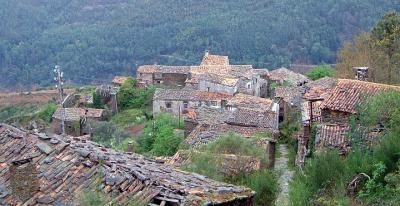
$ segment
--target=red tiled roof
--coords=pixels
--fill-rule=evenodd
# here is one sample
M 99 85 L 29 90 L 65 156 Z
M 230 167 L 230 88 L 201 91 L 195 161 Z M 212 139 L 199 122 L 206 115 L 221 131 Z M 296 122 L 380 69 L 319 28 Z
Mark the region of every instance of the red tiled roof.
M 228 100 L 228 99 L 232 98 L 232 96 L 228 94 L 223 93 L 211 92 L 196 90 L 187 90 L 167 89 L 157 89 L 154 95 L 153 100 L 170 100 L 191 101 L 199 101 L 220 100 Z
M 251 198 L 254 194 L 249 188 L 217 182 L 200 175 L 179 170 L 140 155 L 121 152 L 103 147 L 93 142 L 70 137 L 63 137 L 55 135 L 50 137 L 43 134 L 32 134 L 4 124 L 0 124 L 0 205 L 7 205 L 61 205 L 74 205 L 76 196 L 83 193 L 91 183 L 96 182 L 96 187 L 102 192 L 110 195 L 115 203 L 126 204 L 130 201 L 135 201 L 141 205 L 146 205 L 150 203 L 156 203 L 186 205 L 201 205 L 205 202 L 212 204 L 221 204 Z M 12 165 L 17 165 L 19 173 L 10 174 L 9 170 L 16 167 Z M 18 188 L 18 184 L 30 181 L 16 192 L 13 188 Z M 26 171 L 27 175 L 20 172 Z M 19 199 L 24 195 L 24 200 Z M 17 178 L 19 182 L 13 182 Z
M 159 72 L 160 73 L 174 73 L 185 74 L 189 73 L 190 69 L 190 66 L 173 66 L 155 65 L 141 65 L 143 66 L 139 66 L 139 67 L 137 70 L 138 73 L 155 73 Z
M 96 118 L 101 118 L 103 115 L 105 110 L 103 109 L 83 108 L 64 108 L 65 110 L 65 116 L 67 121 L 79 121 L 81 117 Z M 61 108 L 57 108 L 57 109 L 53 115 L 53 118 L 60 119 L 61 119 Z
M 350 144 L 347 135 L 349 131 L 349 127 L 348 125 L 328 124 L 320 124 L 322 125 L 318 125 L 316 135 L 316 145 L 318 148 L 327 147 L 333 148 L 337 148 L 344 152 L 346 152 L 347 151 Z
M 229 65 L 229 60 L 228 56 L 213 55 L 206 53 L 203 58 L 201 65 Z
M 121 85 L 127 80 L 128 80 L 129 77 L 123 76 L 115 76 L 113 80 L 112 79 L 112 83 L 119 85 Z
M 391 90 L 391 89 L 400 91 L 400 87 L 391 85 L 381 84 L 363 81 L 355 80 L 343 79 L 339 79 L 337 84 L 332 91 L 330 96 L 325 100 L 321 106 L 321 109 L 327 109 L 344 112 L 356 113 L 356 107 L 361 104 L 365 103 L 365 98 L 377 95 L 379 92 L 384 91 Z

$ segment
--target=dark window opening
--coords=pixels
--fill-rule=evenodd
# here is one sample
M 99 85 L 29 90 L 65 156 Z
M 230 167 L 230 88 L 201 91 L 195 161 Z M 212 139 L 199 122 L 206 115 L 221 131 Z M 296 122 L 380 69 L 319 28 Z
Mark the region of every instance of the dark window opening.
M 170 102 L 166 102 L 166 108 L 172 108 L 172 103 Z

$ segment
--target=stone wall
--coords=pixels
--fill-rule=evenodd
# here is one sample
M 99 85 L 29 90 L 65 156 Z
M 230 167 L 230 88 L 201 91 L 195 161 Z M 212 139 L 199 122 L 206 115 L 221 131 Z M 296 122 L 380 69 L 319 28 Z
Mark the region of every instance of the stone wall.
M 65 132 L 67 135 L 76 136 L 80 136 L 81 134 L 81 126 L 79 121 L 74 122 L 66 121 L 65 122 Z M 60 134 L 62 133 L 61 124 L 61 120 L 54 118 L 53 117 L 52 124 L 52 129 L 55 134 Z
M 184 131 L 185 129 L 184 136 L 185 138 L 191 133 L 198 124 L 197 122 L 185 120 L 184 123 Z
M 327 123 L 344 124 L 348 124 L 349 120 L 351 114 L 346 112 L 335 111 L 327 109 L 322 109 L 321 112 L 321 120 L 323 123 Z
M 166 86 L 184 86 L 187 78 L 187 74 L 173 73 L 163 73 L 162 76 L 162 84 Z
M 228 94 L 233 95 L 238 92 L 238 88 L 236 84 L 236 86 L 230 86 L 218 84 L 212 82 L 201 80 L 199 83 L 199 90 L 213 92 L 225 93 Z

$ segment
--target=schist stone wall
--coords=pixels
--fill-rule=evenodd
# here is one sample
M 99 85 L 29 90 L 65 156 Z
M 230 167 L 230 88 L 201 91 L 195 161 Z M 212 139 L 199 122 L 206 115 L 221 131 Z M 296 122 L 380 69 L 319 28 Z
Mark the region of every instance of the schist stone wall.
M 166 86 L 184 86 L 187 78 L 187 74 L 173 73 L 163 73 L 162 76 L 162 84 Z
M 334 111 L 333 111 L 329 109 L 323 109 L 322 108 L 321 113 L 322 122 L 327 123 L 344 124 L 348 124 L 349 120 L 351 114 L 346 112 Z

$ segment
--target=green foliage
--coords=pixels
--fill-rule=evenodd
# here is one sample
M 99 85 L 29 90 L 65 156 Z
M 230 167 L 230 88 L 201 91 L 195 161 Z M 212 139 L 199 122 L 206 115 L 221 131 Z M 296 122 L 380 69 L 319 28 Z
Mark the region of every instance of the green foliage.
M 255 139 L 247 139 L 239 135 L 233 133 L 229 133 L 222 136 L 216 140 L 200 148 L 201 153 L 197 153 L 192 156 L 191 164 L 187 165 L 184 169 L 201 174 L 213 179 L 226 182 L 237 185 L 243 185 L 249 187 L 257 192 L 254 199 L 254 205 L 271 205 L 275 199 L 278 191 L 277 174 L 273 171 L 264 169 L 247 173 L 241 173 L 234 175 L 225 175 L 220 172 L 223 158 L 219 158 L 217 154 L 232 154 L 236 155 L 257 157 L 261 159 L 264 165 L 266 162 L 266 152 L 261 148 L 254 144 Z
M 104 106 L 104 104 L 101 96 L 96 93 L 98 92 L 94 92 L 92 93 L 93 99 L 93 107 L 99 109 L 104 109 L 105 104 Z
M 43 120 L 47 122 L 51 122 L 52 118 L 52 116 L 56 110 L 57 108 L 57 106 L 55 102 L 50 102 L 48 103 L 42 107 L 38 114 L 38 117 Z
M 166 156 L 173 155 L 177 150 L 179 146 L 183 139 L 183 137 L 178 134 L 176 134 L 175 129 L 178 128 L 182 128 L 183 123 L 178 121 L 178 119 L 169 114 L 165 113 L 166 114 L 161 114 L 157 116 L 151 121 L 147 123 L 142 135 L 138 140 L 141 150 L 141 152 L 149 152 L 157 156 Z
M 257 66 L 274 68 L 280 65 L 287 65 L 293 62 L 334 63 L 337 49 L 341 46 L 344 39 L 350 39 L 360 31 L 369 29 L 387 10 L 399 10 L 398 1 L 352 0 L 330 0 L 326 1 L 308 0 L 294 3 L 288 0 L 278 0 L 264 1 L 259 0 L 243 1 L 234 0 L 221 2 L 209 0 L 201 1 L 196 0 L 180 1 L 144 0 L 117 1 L 105 5 L 103 1 L 92 2 L 75 0 L 67 1 L 53 1 L 49 0 L 33 1 L 2 0 L 0 4 L 0 62 L 0 87 L 15 87 L 19 84 L 50 85 L 52 81 L 50 65 L 58 64 L 62 66 L 67 78 L 76 83 L 83 84 L 101 79 L 111 79 L 114 74 L 132 74 L 138 65 L 158 63 L 176 65 L 187 64 L 198 64 L 205 49 L 209 49 L 213 52 L 230 55 L 232 64 L 252 64 Z
M 35 112 L 39 109 L 37 105 L 34 105 L 28 104 L 26 105 L 19 105 L 11 106 L 0 108 L 0 122 L 5 122 L 10 123 L 10 121 L 16 121 L 26 119 L 26 118 L 31 119 L 34 115 Z
M 328 65 L 320 65 L 315 67 L 306 75 L 312 80 L 316 80 L 325 77 L 333 77 L 335 74 L 334 70 Z
M 128 127 L 134 125 L 143 123 L 146 121 L 146 117 L 144 115 L 142 110 L 138 109 L 128 109 L 120 112 L 111 118 L 111 122 L 112 122 L 122 127 Z
M 136 79 L 130 78 L 128 78 L 128 79 L 120 88 L 118 95 L 118 104 L 120 109 L 122 110 L 136 108 L 143 108 L 151 103 L 151 99 L 154 93 L 155 89 L 154 87 L 145 88 L 136 88 Z
M 120 146 L 125 139 L 129 137 L 129 135 L 124 132 L 123 129 L 111 122 L 92 122 L 90 123 L 93 129 L 92 140 L 101 144 L 112 147 L 116 148 L 120 147 Z

